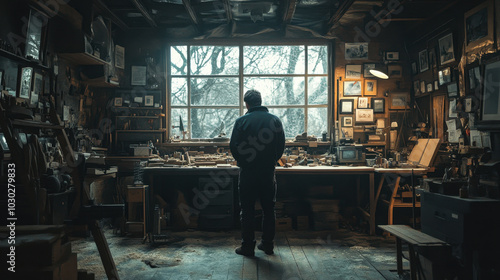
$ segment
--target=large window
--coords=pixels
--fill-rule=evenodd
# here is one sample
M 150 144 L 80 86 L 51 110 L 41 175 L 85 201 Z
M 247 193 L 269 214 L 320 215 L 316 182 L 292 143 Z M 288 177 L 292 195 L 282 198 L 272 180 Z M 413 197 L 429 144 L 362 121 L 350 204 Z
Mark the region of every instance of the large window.
M 216 137 L 222 132 L 230 136 L 235 120 L 246 111 L 242 95 L 249 89 L 255 89 L 261 92 L 264 106 L 281 119 L 284 125 L 286 137 L 290 138 L 307 131 L 309 135 L 319 136 L 324 131 L 328 131 L 329 77 L 328 45 L 286 45 L 244 46 L 172 45 L 169 50 L 170 55 L 169 64 L 170 136 L 180 135 L 179 127 L 181 120 L 185 129 L 189 131 L 189 138 L 206 139 Z

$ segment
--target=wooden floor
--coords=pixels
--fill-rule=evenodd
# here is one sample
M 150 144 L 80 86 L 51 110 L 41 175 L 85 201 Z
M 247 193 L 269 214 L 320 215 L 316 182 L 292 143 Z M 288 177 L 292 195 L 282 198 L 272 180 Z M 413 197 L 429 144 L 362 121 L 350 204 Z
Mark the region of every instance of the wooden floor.
M 275 254 L 270 256 L 256 249 L 256 255 L 252 258 L 235 255 L 234 250 L 240 243 L 240 231 L 220 232 L 204 232 L 198 231 L 169 233 L 169 242 L 156 245 L 142 244 L 140 238 L 121 237 L 113 235 L 112 230 L 106 230 L 106 236 L 121 279 L 127 280 L 170 279 L 191 279 L 195 280 L 206 279 L 279 279 L 283 280 L 316 279 L 398 279 L 396 272 L 395 243 L 393 239 L 379 236 L 370 236 L 342 229 L 333 232 L 295 231 L 277 233 L 276 239 Z M 73 241 L 73 251 L 78 253 L 78 268 L 95 273 L 97 279 L 106 279 L 96 247 L 91 238 Z

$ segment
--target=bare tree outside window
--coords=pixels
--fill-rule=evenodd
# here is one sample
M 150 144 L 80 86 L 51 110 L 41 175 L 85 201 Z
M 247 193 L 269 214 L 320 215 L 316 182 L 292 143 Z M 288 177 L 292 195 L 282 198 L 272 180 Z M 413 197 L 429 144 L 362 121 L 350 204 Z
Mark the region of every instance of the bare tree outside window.
M 169 95 L 171 108 L 170 113 L 171 126 L 179 126 L 179 117 L 183 120 L 184 127 L 190 131 L 190 137 L 203 139 L 217 137 L 223 122 L 226 134 L 231 131 L 235 121 L 245 110 L 241 96 L 246 90 L 254 88 L 262 92 L 263 104 L 283 121 L 286 137 L 291 138 L 306 131 L 318 136 L 324 131 L 328 131 L 328 92 L 329 86 L 328 47 L 324 45 L 307 46 L 303 45 L 278 46 L 194 46 L 179 45 L 170 47 L 170 82 Z M 172 129 L 170 135 L 181 135 L 178 130 Z M 239 64 L 241 58 L 244 65 Z

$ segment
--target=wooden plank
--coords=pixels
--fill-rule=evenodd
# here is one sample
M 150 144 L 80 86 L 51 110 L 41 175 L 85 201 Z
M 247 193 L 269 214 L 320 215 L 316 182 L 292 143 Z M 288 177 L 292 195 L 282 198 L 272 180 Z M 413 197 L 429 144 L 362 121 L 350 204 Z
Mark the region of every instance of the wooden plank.
M 379 225 L 379 229 L 380 228 L 404 240 L 405 241 L 414 245 L 423 244 L 446 244 L 446 242 L 421 232 L 413 229 L 405 225 Z
M 243 258 L 242 275 L 242 279 L 258 279 L 257 266 L 258 259 L 257 258 L 241 257 Z
M 318 254 L 318 250 L 319 250 L 323 249 L 318 246 L 314 247 L 310 245 L 306 246 L 301 247 L 303 251 L 307 261 L 313 271 L 316 278 L 316 279 L 320 280 L 327 279 L 331 279 L 331 274 L 327 273 L 327 270 L 323 263 Z
M 281 260 L 282 266 L 282 275 L 281 279 L 285 279 L 296 278 L 300 279 L 300 273 L 289 246 L 288 239 L 285 232 L 284 234 L 280 234 L 278 238 L 275 238 L 276 247 L 279 247 L 279 256 Z
M 418 139 L 418 141 L 417 145 L 415 145 L 410 154 L 408 158 L 408 161 L 412 163 L 420 163 L 420 161 L 421 159 L 429 139 Z
M 301 246 L 290 246 L 290 250 L 297 265 L 302 280 L 310 279 L 316 279 L 315 274 L 306 257 L 303 251 Z
M 441 140 L 439 139 L 429 139 L 429 141 L 426 148 L 423 153 L 420 163 L 422 165 L 428 167 L 432 164 L 436 156 L 439 149 L 440 143 L 441 145 Z

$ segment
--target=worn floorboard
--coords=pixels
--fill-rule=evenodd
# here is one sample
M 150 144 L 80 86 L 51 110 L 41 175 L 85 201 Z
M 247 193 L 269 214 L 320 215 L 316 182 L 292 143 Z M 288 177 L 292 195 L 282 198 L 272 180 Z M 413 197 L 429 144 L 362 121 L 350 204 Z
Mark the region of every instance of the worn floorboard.
M 276 236 L 274 254 L 269 256 L 255 247 L 255 257 L 245 257 L 234 254 L 234 249 L 240 245 L 240 235 L 239 231 L 217 232 L 171 232 L 169 242 L 156 244 L 142 244 L 140 238 L 122 237 L 113 235 L 112 230 L 105 230 L 106 237 L 120 276 L 121 280 L 188 280 L 192 279 L 223 280 L 248 279 L 268 280 L 292 280 L 363 279 L 397 279 L 394 239 L 368 235 L 341 229 L 330 232 L 300 231 L 278 232 Z M 95 273 L 95 280 L 107 279 L 94 243 L 91 238 L 73 240 L 73 252 L 78 253 L 78 268 Z

